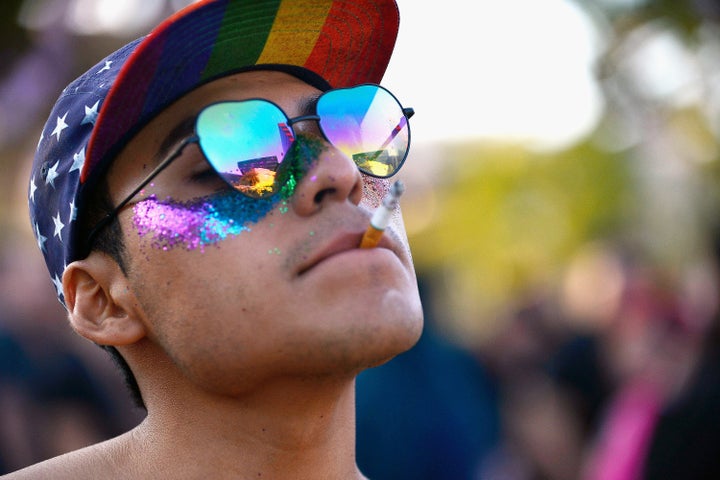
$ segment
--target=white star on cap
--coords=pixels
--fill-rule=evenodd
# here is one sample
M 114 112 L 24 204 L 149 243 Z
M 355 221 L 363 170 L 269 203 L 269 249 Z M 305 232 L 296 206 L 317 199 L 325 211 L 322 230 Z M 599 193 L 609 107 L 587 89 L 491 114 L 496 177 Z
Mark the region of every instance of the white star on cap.
M 62 238 L 61 233 L 65 225 L 61 222 L 59 210 L 57 214 L 53 219 L 53 220 L 55 228 L 54 232 L 54 236 L 57 236 L 62 242 Z
M 59 278 L 57 274 L 55 274 L 52 280 L 57 292 L 58 297 L 59 296 L 63 295 L 63 288 L 61 279 Z
M 82 121 L 81 120 L 81 125 L 88 124 L 95 124 L 96 118 L 97 120 L 98 112 L 99 100 L 91 107 L 85 106 L 85 115 Z
M 30 186 L 30 190 L 29 195 L 31 202 L 35 203 L 34 202 L 34 194 L 37 189 L 37 187 L 34 181 L 34 177 L 32 178 L 31 179 Z
M 37 239 L 38 246 L 42 252 L 43 250 L 44 252 L 44 244 L 47 239 L 48 238 L 44 236 L 40 233 L 38 224 L 36 222 L 35 227 L 35 232 Z
M 68 114 L 68 112 L 67 112 L 61 117 L 57 116 L 56 124 L 55 128 L 51 134 L 52 135 L 56 135 L 58 141 L 60 140 L 60 136 L 62 131 L 66 128 L 68 128 L 68 126 L 65 122 L 65 120 Z
M 46 180 L 46 184 L 50 184 L 54 189 L 54 181 L 59 175 L 57 172 L 58 164 L 59 166 L 59 161 L 55 161 L 57 162 L 48 170 Z
M 110 70 L 110 65 L 114 62 L 111 60 L 107 60 L 106 59 L 105 64 L 98 72 L 95 72 L 98 74 L 103 72 L 104 71 Z
M 85 161 L 85 152 L 84 148 L 78 152 L 73 155 L 73 163 L 68 173 L 69 173 L 75 170 L 80 170 L 82 167 Z
M 74 221 L 77 217 L 77 210 L 74 203 L 74 199 L 73 201 L 71 201 L 69 205 L 70 209 L 70 222 Z

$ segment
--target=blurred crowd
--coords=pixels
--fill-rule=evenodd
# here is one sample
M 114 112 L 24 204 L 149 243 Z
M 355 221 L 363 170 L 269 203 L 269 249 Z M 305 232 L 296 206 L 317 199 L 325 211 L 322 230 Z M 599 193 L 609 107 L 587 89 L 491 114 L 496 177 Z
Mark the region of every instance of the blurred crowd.
M 717 319 L 718 290 L 717 261 L 712 259 L 671 278 L 638 253 L 609 242 L 587 245 L 578 251 L 555 291 L 521 295 L 483 343 L 469 349 L 443 343 L 441 314 L 433 310 L 432 293 L 426 284 L 424 291 L 429 326 L 418 349 L 398 361 L 361 376 L 359 390 L 359 459 L 373 462 L 367 472 L 376 479 L 599 480 L 666 479 L 720 479 L 720 325 Z M 376 396 L 362 391 L 368 385 L 375 386 Z
M 0 474 L 109 438 L 134 426 L 142 416 L 133 409 L 119 374 L 105 352 L 73 333 L 66 320 L 63 308 L 54 297 L 54 290 L 32 237 L 5 230 L 0 238 Z
M 504 431 L 502 450 L 507 451 L 502 471 L 491 470 L 486 478 L 615 480 L 620 479 L 679 479 L 720 478 L 720 340 L 717 319 L 717 292 L 716 266 L 713 261 L 671 280 L 642 258 L 617 247 L 593 245 L 580 253 L 568 268 L 563 284 L 554 299 L 536 298 L 522 304 L 482 356 L 497 378 L 501 394 Z

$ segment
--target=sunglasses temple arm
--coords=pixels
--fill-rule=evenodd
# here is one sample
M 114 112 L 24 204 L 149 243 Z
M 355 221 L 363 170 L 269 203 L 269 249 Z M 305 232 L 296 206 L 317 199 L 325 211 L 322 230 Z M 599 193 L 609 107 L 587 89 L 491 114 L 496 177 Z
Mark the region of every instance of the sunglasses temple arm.
M 185 147 L 191 143 L 195 143 L 200 140 L 195 134 L 183 140 L 174 151 L 153 170 L 131 193 L 110 212 L 99 221 L 88 236 L 87 242 L 88 250 L 93 243 L 94 239 L 101 230 L 108 225 L 127 204 L 143 189 L 161 172 L 166 168 L 177 158 L 181 155 Z
M 161 172 L 166 168 L 177 158 L 181 155 L 185 147 L 191 143 L 195 143 L 199 141 L 199 138 L 195 135 L 187 138 L 180 143 L 174 152 L 173 152 L 154 169 L 115 209 L 116 214 L 123 208 Z

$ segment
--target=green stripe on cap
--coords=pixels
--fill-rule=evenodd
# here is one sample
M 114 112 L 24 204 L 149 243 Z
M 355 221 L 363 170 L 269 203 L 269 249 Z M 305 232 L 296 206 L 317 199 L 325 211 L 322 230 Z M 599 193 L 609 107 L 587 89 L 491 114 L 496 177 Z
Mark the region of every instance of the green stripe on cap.
M 278 8 L 281 0 L 269 0 L 264 2 L 245 2 L 229 1 L 209 62 L 203 74 L 203 79 L 212 78 L 218 74 L 227 72 L 229 68 L 255 65 L 263 50 L 277 14 Z M 243 32 L 248 34 L 248 41 L 240 44 L 232 39 L 237 37 L 237 32 Z

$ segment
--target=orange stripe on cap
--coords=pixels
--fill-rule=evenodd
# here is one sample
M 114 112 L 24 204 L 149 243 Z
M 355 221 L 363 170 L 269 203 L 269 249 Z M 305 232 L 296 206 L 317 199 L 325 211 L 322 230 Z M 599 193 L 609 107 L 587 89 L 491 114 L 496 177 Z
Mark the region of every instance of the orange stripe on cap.
M 256 64 L 271 63 L 303 65 L 314 49 L 326 20 L 333 0 L 318 0 L 301 5 L 285 1 L 281 3 L 264 48 Z M 303 30 L 297 30 L 297 18 L 304 18 Z M 288 25 L 294 26 L 288 30 Z

